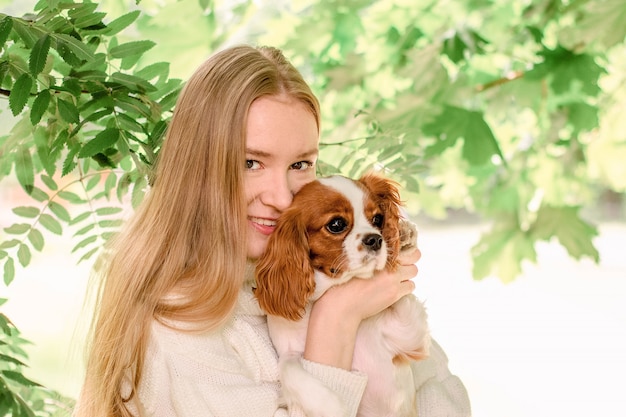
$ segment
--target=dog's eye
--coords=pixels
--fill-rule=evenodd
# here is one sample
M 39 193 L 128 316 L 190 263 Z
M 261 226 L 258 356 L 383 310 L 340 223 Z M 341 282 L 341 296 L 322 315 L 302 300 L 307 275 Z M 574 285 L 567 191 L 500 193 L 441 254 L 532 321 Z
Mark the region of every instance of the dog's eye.
M 343 232 L 347 227 L 347 223 L 346 220 L 340 217 L 335 217 L 337 218 L 333 218 L 326 226 L 326 229 L 330 232 L 334 234 L 338 234 Z
M 378 228 L 382 228 L 384 221 L 384 216 L 381 214 L 377 214 L 373 216 L 372 220 L 372 224 L 373 226 Z

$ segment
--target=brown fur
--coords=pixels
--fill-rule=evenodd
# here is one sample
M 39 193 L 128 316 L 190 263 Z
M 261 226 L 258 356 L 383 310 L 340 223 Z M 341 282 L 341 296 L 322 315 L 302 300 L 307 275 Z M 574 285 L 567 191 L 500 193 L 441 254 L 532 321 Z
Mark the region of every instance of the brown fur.
M 293 320 L 301 319 L 308 301 L 315 289 L 314 268 L 320 269 L 329 276 L 342 274 L 341 263 L 335 260 L 343 256 L 341 246 L 343 235 L 330 235 L 323 226 L 334 216 L 340 214 L 345 217 L 352 217 L 352 209 L 343 195 L 317 181 L 313 181 L 302 188 L 294 197 L 292 204 L 279 218 L 276 229 L 270 237 L 266 251 L 257 263 L 255 295 L 261 308 L 269 314 L 281 316 Z M 382 233 L 390 252 L 387 262 L 387 268 L 394 271 L 397 267 L 397 258 L 400 247 L 399 229 L 398 224 L 400 217 L 399 206 L 401 202 L 398 189 L 394 182 L 374 174 L 366 174 L 357 181 L 371 197 L 374 205 L 365 207 L 367 213 L 382 213 L 384 217 Z M 322 213 L 320 207 L 334 207 L 333 213 Z M 337 270 L 330 270 L 331 266 L 337 266 Z

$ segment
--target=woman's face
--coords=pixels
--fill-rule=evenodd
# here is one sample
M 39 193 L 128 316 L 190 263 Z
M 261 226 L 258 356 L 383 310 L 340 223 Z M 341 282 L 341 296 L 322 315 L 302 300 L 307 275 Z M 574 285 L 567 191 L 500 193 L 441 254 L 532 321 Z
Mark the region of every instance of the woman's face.
M 259 97 L 249 108 L 246 143 L 246 164 L 245 189 L 247 205 L 248 237 L 248 258 L 257 259 L 265 250 L 270 234 L 274 231 L 277 218 L 291 203 L 294 195 L 303 185 L 315 179 L 315 164 L 317 159 L 319 134 L 315 118 L 309 109 L 301 102 L 285 95 Z

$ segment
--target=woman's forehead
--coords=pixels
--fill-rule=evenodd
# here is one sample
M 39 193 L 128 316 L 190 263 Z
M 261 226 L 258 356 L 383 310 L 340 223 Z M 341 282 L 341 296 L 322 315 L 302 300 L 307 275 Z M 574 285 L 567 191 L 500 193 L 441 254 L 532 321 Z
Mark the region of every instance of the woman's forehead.
M 257 99 L 250 107 L 247 125 L 246 148 L 249 153 L 267 157 L 274 155 L 288 154 L 292 157 L 309 157 L 317 155 L 319 138 L 319 134 L 316 121 L 314 116 L 304 103 L 294 98 L 284 95 L 277 96 L 267 96 Z

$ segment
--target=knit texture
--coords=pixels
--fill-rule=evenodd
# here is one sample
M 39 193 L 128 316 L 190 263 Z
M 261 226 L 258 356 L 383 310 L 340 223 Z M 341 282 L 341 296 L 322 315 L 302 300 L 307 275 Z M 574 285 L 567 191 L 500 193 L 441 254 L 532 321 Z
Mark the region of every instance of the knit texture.
M 280 400 L 280 384 L 278 378 L 278 359 L 270 340 L 265 315 L 260 309 L 252 293 L 251 286 L 247 285 L 240 293 L 237 307 L 230 321 L 221 330 L 200 334 L 191 334 L 173 330 L 154 321 L 146 354 L 141 382 L 136 395 L 129 404 L 129 408 L 137 417 L 196 417 L 200 416 L 233 417 L 262 416 L 305 417 L 300 410 L 287 410 Z M 446 356 L 438 345 L 434 344 L 430 358 L 415 364 L 414 369 L 417 391 L 417 405 L 420 417 L 465 417 L 470 415 L 469 402 L 465 389 L 460 380 L 448 372 Z M 335 392 L 344 403 L 350 417 L 355 416 L 367 381 L 366 375 L 303 360 L 304 369 L 319 379 Z

